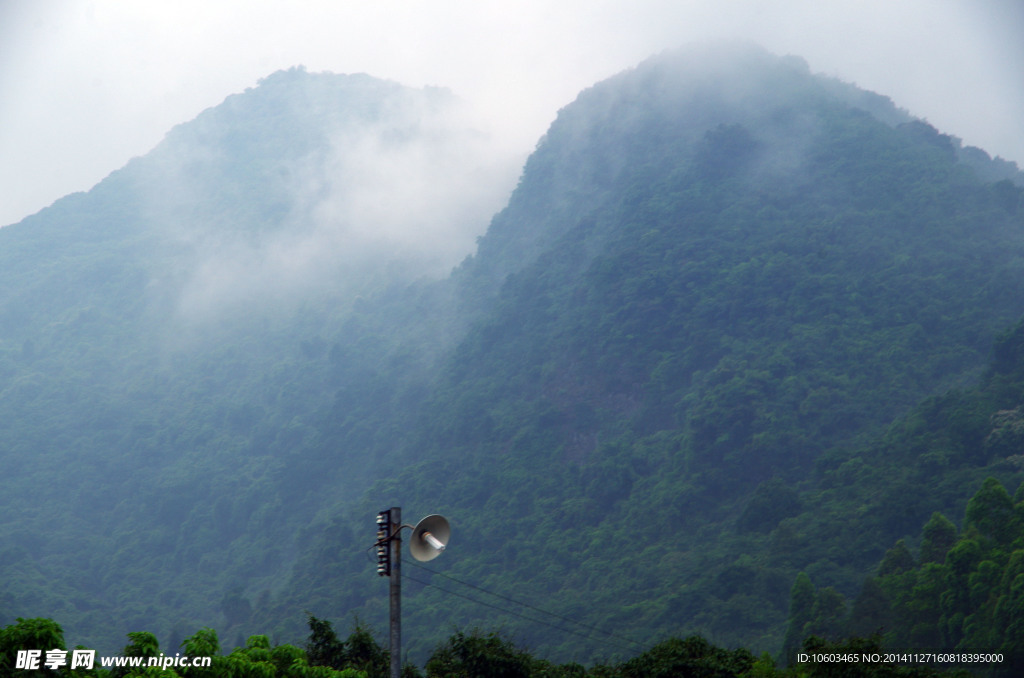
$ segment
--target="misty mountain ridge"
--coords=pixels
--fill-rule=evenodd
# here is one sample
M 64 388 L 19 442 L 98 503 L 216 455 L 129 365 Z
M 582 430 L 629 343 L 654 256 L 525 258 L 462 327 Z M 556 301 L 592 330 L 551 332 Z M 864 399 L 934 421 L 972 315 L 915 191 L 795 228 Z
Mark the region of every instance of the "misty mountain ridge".
M 554 199 L 570 184 L 592 204 L 595 213 L 613 197 L 602 194 L 626 166 L 652 163 L 651 158 L 673 156 L 661 144 L 669 144 L 669 150 L 689 153 L 707 132 L 720 126 L 743 125 L 757 136 L 756 159 L 745 158 L 760 180 L 775 173 L 782 190 L 800 190 L 799 182 L 811 178 L 796 171 L 805 165 L 804 151 L 813 136 L 828 133 L 810 107 L 840 104 L 866 113 L 890 127 L 900 127 L 931 145 L 949 152 L 987 181 L 1009 180 L 1024 186 L 1024 175 L 1014 163 L 990 156 L 981 149 L 963 146 L 957 138 L 945 135 L 896 106 L 889 98 L 825 76 L 812 75 L 805 60 L 791 55 L 768 63 L 761 48 L 747 44 L 716 43 L 663 53 L 581 92 L 572 106 L 564 107 L 529 159 L 520 184 L 530 180 L 530 196 L 546 195 L 545 208 L 519 220 L 506 218 L 514 203 L 498 214 L 474 256 L 467 266 L 488 271 L 491 280 L 499 281 L 532 256 L 564 232 L 580 215 L 565 212 L 569 201 Z M 652 119 L 673 119 L 659 138 L 645 139 L 635 131 L 637 124 Z M 551 159 L 569 148 L 579 156 L 556 164 Z M 621 131 L 619 147 L 607 145 L 608 132 Z M 504 258 L 496 251 L 506 247 L 514 243 L 517 254 Z M 661 168 L 647 167 L 652 178 Z M 600 129 L 603 135 L 582 138 Z
M 147 284 L 152 289 L 171 287 L 177 298 L 167 300 L 180 315 L 215 315 L 233 300 L 254 308 L 281 298 L 353 287 L 353 296 L 397 277 L 408 282 L 421 275 L 441 277 L 470 251 L 481 227 L 500 204 L 513 180 L 517 162 L 474 124 L 467 106 L 439 87 L 415 90 L 362 75 L 314 74 L 295 68 L 268 76 L 259 85 L 203 112 L 194 121 L 175 127 L 154 150 L 112 174 L 85 197 L 71 196 L 49 209 L 71 213 L 65 220 L 81 222 L 81 229 L 66 229 L 57 248 L 104 238 L 146 240 L 146 249 L 173 254 L 173 272 L 156 265 Z M 89 212 L 102 211 L 119 215 L 99 225 L 88 221 Z M 46 211 L 25 221 L 49 221 Z
M 452 276 L 461 297 L 479 315 L 432 385 L 417 424 L 379 450 L 404 471 L 373 488 L 355 516 L 388 504 L 446 513 L 475 550 L 447 570 L 497 590 L 514 589 L 601 628 L 642 629 L 645 634 L 698 631 L 719 641 L 773 650 L 780 644 L 797 553 L 817 578 L 851 595 L 897 534 L 915 535 L 932 510 L 959 511 L 972 479 L 902 512 L 869 501 L 852 551 L 839 563 L 808 506 L 835 518 L 848 509 L 819 494 L 820 473 L 857 457 L 894 417 L 929 395 L 972 382 L 984 367 L 995 334 L 1018 317 L 1022 305 L 1020 189 L 1004 177 L 995 183 L 968 162 L 958 141 L 901 112 L 884 98 L 809 73 L 801 61 L 747 48 L 724 52 L 685 51 L 663 55 L 586 91 L 561 113 L 528 161 L 507 207 L 494 218 L 476 253 Z M 360 538 L 343 523 L 333 523 L 298 570 L 294 584 L 265 620 L 323 594 L 321 612 L 356 608 L 361 595 L 344 584 L 366 566 L 355 556 L 333 555 L 328 545 Z M 426 629 L 454 602 L 427 588 L 406 613 Z M 578 639 L 560 641 L 505 617 L 524 641 L 566 658 L 580 647 Z M 494 624 L 493 615 L 464 604 L 467 623 Z M 491 534 L 494 516 L 517 516 L 499 536 Z M 643 568 L 625 544 L 645 543 Z M 379 609 L 371 597 L 362 609 L 366 619 Z M 901 486 L 885 497 L 918 495 Z M 762 495 L 771 510 L 748 507 Z M 418 652 L 429 652 L 430 636 L 419 640 Z M 975 457 L 970 473 L 990 468 Z M 818 553 L 805 539 L 820 536 Z
M 413 281 L 442 277 L 465 254 L 512 182 L 514 165 L 449 93 L 438 89 L 414 90 L 365 76 L 337 76 L 294 69 L 278 73 L 171 131 L 153 151 L 113 173 L 88 193 L 74 194 L 0 232 L 0 374 L 5 375 L 0 400 L 4 423 L 5 505 L 30 506 L 41 496 L 50 497 L 49 509 L 7 524 L 12 596 L 60 611 L 84 605 L 101 618 L 111 613 L 102 580 L 137 591 L 141 585 L 108 568 L 73 565 L 93 558 L 69 552 L 49 525 L 56 521 L 93 542 L 94 556 L 132 552 L 115 545 L 126 524 L 151 525 L 149 540 L 167 544 L 186 538 L 188 500 L 180 496 L 182 483 L 197 482 L 209 498 L 238 495 L 229 470 L 241 454 L 267 463 L 284 446 L 301 459 L 303 442 L 314 438 L 308 423 L 336 391 L 324 368 L 330 347 L 353 332 L 381 352 L 393 343 L 393 319 L 366 318 L 366 308 L 379 308 Z M 26 584 L 26 579 L 61 581 L 46 563 L 55 560 L 81 584 L 72 590 Z M 290 537 L 276 533 L 258 538 L 276 544 L 266 557 L 289 559 Z M 230 533 L 252 518 L 242 512 L 218 521 Z M 282 473 L 283 459 L 258 466 L 257 477 Z M 143 578 L 187 577 L 141 567 Z M 421 329 L 434 344 L 445 340 L 427 321 Z M 261 490 L 250 477 L 244 493 L 259 497 Z M 218 557 L 214 569 L 231 577 L 227 561 Z M 361 459 L 348 469 L 373 466 Z
M 340 621 L 353 613 L 380 624 L 383 590 L 363 556 L 375 511 L 400 504 L 407 515 L 444 512 L 459 535 L 444 564 L 456 576 L 564 611 L 589 623 L 656 637 L 689 630 L 775 652 L 784 634 L 789 586 L 800 569 L 850 595 L 894 538 L 917 534 L 929 514 L 962 501 L 969 487 L 922 499 L 898 518 L 873 496 L 844 529 L 857 554 L 845 554 L 804 509 L 831 516 L 846 508 L 827 488 L 891 422 L 927 397 L 971 382 L 983 370 L 994 337 L 1019 317 L 1024 296 L 1021 175 L 1014 167 L 914 119 L 886 98 L 810 72 L 805 62 L 747 46 L 714 46 L 667 52 L 586 90 L 562 110 L 529 159 L 505 207 L 514 164 L 443 89 L 413 90 L 368 77 L 281 71 L 171 131 L 160 145 L 83 194 L 75 194 L 0 232 L 0 457 L 4 465 L 0 614 L 56 617 L 75 641 L 114 649 L 127 631 L 151 629 L 171 646 L 199 626 L 219 627 L 227 643 L 259 628 L 289 638 L 302 633 L 303 609 Z M 505 617 L 411 586 L 406 611 L 410 652 L 425 653 L 449 624 L 494 626 Z M 508 617 L 508 628 L 552 656 L 594 659 L 608 654 L 592 641 L 557 637 Z M 978 457 L 931 469 L 944 488 L 987 471 L 992 460 Z

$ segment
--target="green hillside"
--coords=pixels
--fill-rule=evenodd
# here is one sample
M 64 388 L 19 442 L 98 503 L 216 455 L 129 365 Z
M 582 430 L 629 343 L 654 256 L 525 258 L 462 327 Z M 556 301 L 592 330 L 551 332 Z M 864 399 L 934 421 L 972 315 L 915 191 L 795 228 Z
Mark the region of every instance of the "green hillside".
M 469 238 L 494 207 L 479 211 L 502 190 L 503 157 L 489 156 L 486 139 L 465 124 L 456 99 L 443 90 L 413 90 L 365 76 L 314 74 L 295 69 L 274 75 L 170 132 L 157 148 L 114 173 L 88 193 L 71 195 L 19 223 L 0 230 L 0 519 L 0 615 L 59 617 L 69 632 L 91 646 L 118 648 L 127 630 L 150 628 L 164 637 L 174 629 L 216 623 L 231 606 L 231 592 L 282 581 L 297 550 L 294 533 L 341 493 L 361 492 L 374 461 L 365 455 L 340 457 L 320 440 L 324 412 L 341 386 L 360 391 L 364 403 L 411 388 L 430 353 L 426 341 L 413 354 L 396 345 L 395 325 L 410 325 L 403 312 L 383 313 L 438 298 L 426 285 L 406 295 L 407 286 L 437 276 L 438 262 L 453 261 L 449 243 L 427 248 L 413 236 L 424 220 L 359 202 L 378 171 L 392 166 L 401 178 L 441 175 L 457 159 L 462 165 L 443 177 L 459 182 L 471 174 L 481 185 L 465 204 L 440 205 L 438 197 L 403 191 L 406 212 L 437 206 L 452 239 Z M 378 383 L 371 372 L 392 352 L 405 381 Z M 427 321 L 411 332 L 432 334 L 431 347 L 448 340 Z M 342 353 L 353 358 L 344 376 L 330 369 Z M 403 233 L 393 221 L 400 216 L 411 221 Z M 453 187 L 437 179 L 439 197 Z
M 852 597 L 845 598 L 833 587 L 815 587 L 812 578 L 801 572 L 792 586 L 785 655 L 792 659 L 808 635 L 836 638 L 877 634 L 887 648 L 932 648 L 964 653 L 1001 653 L 1004 661 L 971 666 L 972 673 L 988 676 L 1017 676 L 1024 665 L 1024 635 L 1020 630 L 1024 550 L 1024 449 L 1022 445 L 1021 404 L 1024 400 L 1024 322 L 998 337 L 991 364 L 977 386 L 928 399 L 895 422 L 884 435 L 837 467 L 835 459 L 820 464 L 821 491 L 805 496 L 819 518 L 798 520 L 807 535 L 822 539 L 843 515 L 856 515 L 853 526 L 875 533 L 885 530 L 885 522 L 918 518 L 920 528 L 895 541 Z M 885 497 L 885 506 L 858 508 L 858 496 L 848 488 L 872 487 Z M 945 507 L 924 519 L 924 512 L 935 506 Z
M 801 63 L 752 50 L 728 56 L 691 52 L 666 55 L 592 88 L 563 110 L 528 162 L 515 194 L 453 280 L 467 306 L 481 313 L 435 380 L 417 421 L 392 454 L 397 478 L 376 484 L 359 511 L 344 515 L 308 553 L 274 617 L 302 602 L 335 617 L 355 607 L 374 579 L 361 549 L 374 511 L 399 503 L 411 515 L 439 511 L 457 527 L 443 573 L 638 641 L 697 630 L 717 642 L 776 652 L 783 641 L 791 585 L 799 569 L 851 595 L 895 538 L 916 533 L 930 512 L 967 500 L 969 486 L 951 496 L 928 496 L 929 479 L 914 478 L 882 495 L 867 476 L 853 486 L 837 480 L 832 467 L 854 467 L 860 449 L 922 398 L 977 378 L 997 332 L 1016 319 L 1022 305 L 1020 189 L 1010 182 L 988 184 L 962 161 L 959 142 L 903 115 L 883 99 L 810 75 Z M 528 644 L 561 659 L 586 659 L 624 652 L 598 632 L 589 641 L 432 590 L 413 594 L 405 615 L 417 629 L 449 624 L 506 625 Z M 381 621 L 382 588 L 360 613 Z M 423 633 L 408 641 L 414 650 L 428 651 L 437 634 Z M 848 493 L 841 502 L 827 494 L 836 481 Z M 892 497 L 920 497 L 909 512 Z
M 852 600 L 893 542 L 915 538 L 935 510 L 955 517 L 989 474 L 1013 490 L 1021 480 L 1013 449 L 969 447 L 964 436 L 988 436 L 993 412 L 960 403 L 988 365 L 994 342 L 1024 311 L 1024 182 L 1016 168 L 916 120 L 883 97 L 812 73 L 803 61 L 740 45 L 666 52 L 581 93 L 555 120 L 469 258 L 440 276 L 501 190 L 501 168 L 443 90 L 410 90 L 366 77 L 284 72 L 204 113 L 86 194 L 74 195 L 0 233 L 0 502 L 0 618 L 58 618 L 70 639 L 114 651 L 129 631 L 151 630 L 169 648 L 203 625 L 218 628 L 225 646 L 271 631 L 276 644 L 304 638 L 307 615 L 384 626 L 387 588 L 368 560 L 376 511 L 398 505 L 408 521 L 437 511 L 453 522 L 452 548 L 427 571 L 406 567 L 406 638 L 410 656 L 420 664 L 454 629 L 499 628 L 552 662 L 620 662 L 664 639 L 696 632 L 721 646 L 776 653 L 784 646 L 797 573 Z M 538 623 L 510 598 L 562 616 L 555 629 Z M 951 434 L 939 427 L 951 418 L 964 423 Z

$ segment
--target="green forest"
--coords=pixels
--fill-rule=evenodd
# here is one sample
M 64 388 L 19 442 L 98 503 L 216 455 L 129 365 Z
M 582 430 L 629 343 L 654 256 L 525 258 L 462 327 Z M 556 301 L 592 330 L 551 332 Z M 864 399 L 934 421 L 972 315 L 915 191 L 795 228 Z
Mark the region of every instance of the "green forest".
M 0 622 L 5 649 L 76 642 L 110 656 L 203 651 L 220 662 L 210 675 L 380 676 L 377 631 L 386 625 L 387 595 L 370 556 L 378 510 L 400 505 L 406 517 L 443 513 L 453 526 L 450 548 L 428 569 L 407 568 L 404 611 L 409 675 L 661 676 L 1012 675 L 1024 658 L 1024 177 L 1014 165 L 943 133 L 882 96 L 812 72 L 801 59 L 733 45 L 667 51 L 586 90 L 561 110 L 465 258 L 453 262 L 388 228 L 398 211 L 380 216 L 358 201 L 367 190 L 358 168 L 399 167 L 447 148 L 444 164 L 472 155 L 478 136 L 449 122 L 455 98 L 436 87 L 416 90 L 368 77 L 283 70 L 171 131 L 161 144 L 96 185 L 0 231 Z M 798 661 L 799 654 L 871 654 L 888 650 L 1003 654 L 1001 665 L 841 666 Z M 589 630 L 579 634 L 535 622 L 533 607 Z M 327 619 L 353 624 L 352 636 L 340 641 Z M 423 170 L 439 183 L 449 163 Z
M 423 669 L 407 662 L 402 666 L 402 678 L 665 678 L 694 675 L 712 678 L 823 678 L 839 676 L 861 677 L 920 678 L 973 675 L 967 671 L 934 666 L 932 661 L 903 661 L 884 651 L 877 637 L 830 642 L 811 636 L 803 647 L 807 661 L 797 661 L 782 669 L 768 653 L 757 658 L 745 649 L 731 650 L 715 646 L 699 636 L 666 639 L 625 662 L 585 667 L 577 663 L 557 664 L 533 656 L 496 632 L 457 631 L 434 649 Z M 222 652 L 216 630 L 205 628 L 186 638 L 174 656 L 161 651 L 156 636 L 147 632 L 128 633 L 129 642 L 117 657 L 93 658 L 92 666 L 73 668 L 60 659 L 39 657 L 39 668 L 26 669 L 0 658 L 0 673 L 5 676 L 72 676 L 84 678 L 163 676 L 172 678 L 238 676 L 270 678 L 386 678 L 389 674 L 389 655 L 369 629 L 356 623 L 346 640 L 339 639 L 330 621 L 308 616 L 310 633 L 303 647 L 287 644 L 273 644 L 266 635 L 253 635 L 229 653 Z M 15 658 L 21 650 L 43 647 L 65 651 L 62 628 L 51 619 L 18 619 L 16 623 L 0 630 L 0 651 Z M 995 659 L 984 658 L 990 669 L 1003 663 L 1000 655 Z M 1015 675 L 1010 673 L 989 673 L 985 675 Z M 191 664 L 195 658 L 210 659 Z M 104 660 L 113 668 L 103 668 Z
M 423 667 L 405 661 L 404 678 L 423 677 L 651 678 L 690 675 L 718 678 L 759 678 L 981 676 L 1017 676 L 1024 665 L 1024 611 L 1024 483 L 1012 499 L 1000 482 L 990 476 L 967 504 L 963 532 L 937 511 L 922 529 L 917 559 L 901 539 L 885 555 L 850 607 L 833 587 L 817 589 L 805 573 L 799 573 L 792 587 L 785 644 L 778 656 L 716 646 L 699 635 L 667 638 L 625 660 L 585 665 L 574 662 L 558 664 L 536 656 L 496 630 L 456 630 L 432 650 Z M 69 668 L 66 662 L 47 669 L 40 656 L 40 669 L 33 671 L 16 666 L 19 650 L 67 650 L 62 627 L 50 618 L 22 619 L 0 630 L 0 676 L 54 675 L 79 676 L 245 676 L 307 678 L 385 678 L 389 673 L 389 653 L 370 628 L 356 620 L 347 639 L 339 639 L 330 621 L 306 615 L 310 633 L 303 646 L 272 643 L 267 635 L 252 635 L 228 653 L 214 629 L 204 628 L 185 638 L 172 656 L 149 631 L 127 633 L 130 642 L 115 657 L 156 661 L 155 666 L 105 668 L 95 656 L 90 668 Z M 210 658 L 209 665 L 195 667 L 170 664 L 181 656 Z M 1024 327 L 1015 340 L 1024 347 Z

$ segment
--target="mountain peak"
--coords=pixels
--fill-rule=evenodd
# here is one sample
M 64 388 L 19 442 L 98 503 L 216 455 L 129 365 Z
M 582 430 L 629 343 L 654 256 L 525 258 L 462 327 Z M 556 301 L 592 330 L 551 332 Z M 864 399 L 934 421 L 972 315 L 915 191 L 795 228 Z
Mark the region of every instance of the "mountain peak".
M 506 209 L 495 217 L 473 260 L 464 267 L 480 274 L 472 285 L 493 290 L 571 228 L 588 220 L 579 203 L 563 199 L 569 189 L 595 212 L 610 199 L 609 186 L 622 181 L 640 186 L 687 170 L 714 155 L 737 166 L 738 157 L 731 157 L 726 132 L 744 135 L 758 152 L 749 154 L 748 173 L 769 174 L 789 191 L 810 178 L 815 144 L 837 133 L 837 126 L 874 124 L 892 129 L 891 144 L 899 137 L 919 148 L 930 147 L 944 154 L 948 163 L 968 166 L 984 180 L 1011 179 L 1024 185 L 1024 178 L 1011 163 L 992 161 L 980 149 L 962 148 L 959 138 L 943 134 L 899 108 L 889 98 L 830 77 L 812 73 L 806 61 L 793 55 L 779 56 L 748 42 L 713 42 L 666 51 L 582 91 L 572 103 L 562 108 L 528 161 L 519 184 Z

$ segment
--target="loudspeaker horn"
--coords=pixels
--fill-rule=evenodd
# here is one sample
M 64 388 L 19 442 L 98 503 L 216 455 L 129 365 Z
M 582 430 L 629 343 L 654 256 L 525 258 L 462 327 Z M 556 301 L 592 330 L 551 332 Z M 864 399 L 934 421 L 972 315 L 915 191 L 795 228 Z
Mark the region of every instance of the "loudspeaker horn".
M 422 562 L 430 561 L 438 556 L 445 549 L 450 537 L 450 527 L 448 521 L 441 515 L 434 514 L 424 517 L 414 528 L 410 541 L 410 552 L 415 559 Z

